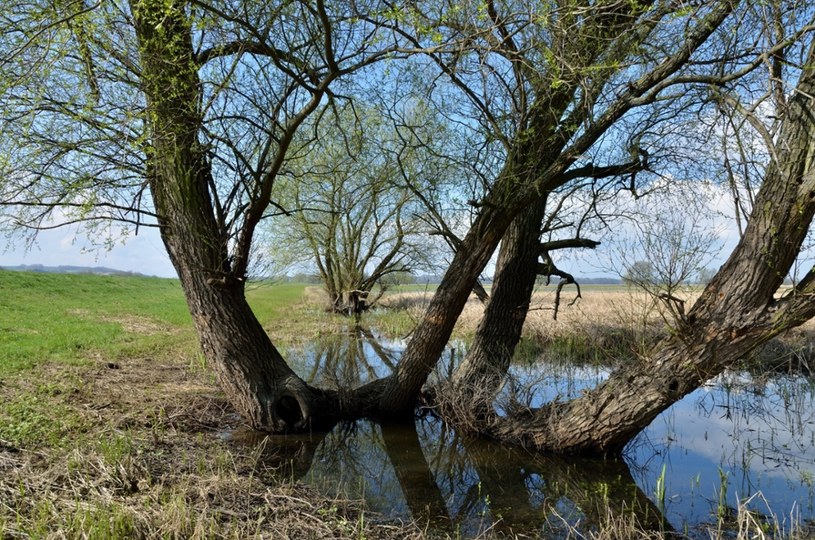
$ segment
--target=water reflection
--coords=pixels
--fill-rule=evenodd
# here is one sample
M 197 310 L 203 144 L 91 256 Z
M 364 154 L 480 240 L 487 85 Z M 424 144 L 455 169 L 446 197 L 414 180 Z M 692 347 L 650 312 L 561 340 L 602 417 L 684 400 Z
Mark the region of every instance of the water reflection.
M 625 460 L 589 460 L 535 455 L 483 441 L 462 437 L 434 418 L 423 418 L 413 426 L 382 426 L 368 422 L 339 425 L 330 433 L 262 439 L 260 465 L 277 468 L 279 475 L 312 483 L 329 492 L 367 500 L 368 507 L 391 519 L 414 518 L 441 533 L 469 537 L 488 529 L 557 537 L 567 523 L 591 530 L 615 515 L 634 513 L 644 527 L 663 530 L 674 528 L 698 537 L 710 537 L 703 527 L 716 521 L 717 515 L 732 513 L 740 501 L 760 492 L 749 506 L 766 516 L 773 512 L 789 531 L 791 513 L 799 520 L 812 520 L 815 472 L 815 385 L 801 374 L 760 372 L 754 376 L 747 372 L 727 373 L 690 395 L 665 412 L 626 449 Z M 314 383 L 333 386 L 356 385 L 388 374 L 397 360 L 402 343 L 382 341 L 370 330 L 354 326 L 341 339 L 334 336 L 289 355 L 301 358 L 297 369 Z M 535 406 L 552 399 L 567 399 L 607 378 L 609 367 L 547 361 L 512 368 L 515 382 L 506 386 L 504 398 L 519 399 Z
M 262 445 L 263 453 L 258 463 L 265 467 L 276 467 L 281 478 L 304 480 L 330 492 L 356 498 L 365 498 L 370 509 L 390 519 L 414 519 L 431 531 L 445 535 L 471 537 L 489 529 L 515 534 L 522 533 L 554 534 L 568 522 L 589 529 L 598 527 L 609 515 L 634 512 L 645 527 L 663 531 L 668 527 L 657 508 L 636 484 L 626 463 L 621 460 L 578 460 L 536 455 L 484 441 L 460 437 L 437 420 L 427 417 L 412 425 L 381 425 L 365 421 L 338 427 L 330 433 L 293 437 L 267 437 L 256 434 L 253 442 L 250 432 L 234 435 L 240 441 Z

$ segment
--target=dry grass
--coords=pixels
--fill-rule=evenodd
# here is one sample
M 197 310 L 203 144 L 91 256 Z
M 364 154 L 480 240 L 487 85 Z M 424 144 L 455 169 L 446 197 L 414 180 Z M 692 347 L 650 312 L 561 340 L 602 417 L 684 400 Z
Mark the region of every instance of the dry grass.
M 312 488 L 284 478 L 249 448 L 227 442 L 221 434 L 238 420 L 215 388 L 208 373 L 189 361 L 167 366 L 143 357 L 114 363 L 101 359 L 90 368 L 48 364 L 17 378 L 7 378 L 0 387 L 1 399 L 28 404 L 20 414 L 29 419 L 42 419 L 38 428 L 10 432 L 17 440 L 0 440 L 0 538 L 368 538 L 422 538 L 421 530 L 411 524 L 386 523 L 365 511 L 362 502 L 332 499 Z
M 95 348 L 78 364 L 44 360 L 31 368 L 11 373 L 0 379 L 0 515 L 0 538 L 203 538 L 422 539 L 431 535 L 416 524 L 388 522 L 367 511 L 361 501 L 335 499 L 296 481 L 297 474 L 285 459 L 273 459 L 277 448 L 244 446 L 225 439 L 222 435 L 240 422 L 224 399 L 194 347 L 185 345 L 169 355 L 111 355 Z M 575 306 L 563 306 L 557 321 L 551 319 L 551 295 L 538 293 L 526 329 L 526 335 L 558 343 L 595 332 L 599 341 L 607 328 L 658 331 L 666 325 L 657 309 L 625 289 L 589 289 Z M 593 533 L 568 533 L 577 538 L 642 538 L 654 536 L 635 524 L 614 521 Z M 115 320 L 133 334 L 169 338 L 176 335 L 144 316 L 131 315 Z M 469 302 L 457 330 L 460 335 L 472 334 L 484 308 L 475 300 Z M 416 320 L 423 310 L 421 294 L 389 297 L 411 313 Z M 744 530 L 754 531 L 763 524 L 744 514 Z M 497 532 L 486 532 L 484 538 L 503 537 Z
M 664 332 L 670 322 L 670 317 L 663 305 L 637 289 L 614 287 L 585 287 L 582 297 L 569 305 L 575 298 L 574 292 L 569 290 L 564 291 L 556 320 L 554 316 L 554 291 L 541 288 L 533 295 L 523 335 L 541 348 L 545 347 L 557 355 L 565 346 L 572 354 L 577 349 L 604 351 L 613 355 L 624 351 L 639 353 Z M 382 303 L 384 307 L 406 310 L 414 320 L 418 320 L 426 308 L 431 294 L 412 292 L 389 295 Z M 471 336 L 475 331 L 483 314 L 484 306 L 472 295 L 457 322 L 455 335 L 459 337 Z M 694 293 L 689 293 L 689 301 Z
M 525 346 L 530 346 L 530 360 L 547 354 L 554 358 L 563 357 L 565 352 L 570 359 L 605 362 L 645 354 L 660 337 L 670 331 L 675 320 L 664 302 L 649 295 L 640 289 L 624 286 L 589 286 L 583 288 L 581 299 L 576 297 L 574 289 L 564 289 L 556 319 L 554 313 L 555 294 L 552 287 L 539 287 L 533 296 L 524 329 Z M 772 344 L 772 357 L 780 357 L 815 359 L 815 319 L 787 332 Z M 389 295 L 381 302 L 384 307 L 407 311 L 411 319 L 420 320 L 433 292 L 408 292 Z M 466 339 L 474 334 L 483 314 L 484 306 L 472 295 L 457 322 L 454 337 Z M 685 301 L 684 310 L 689 310 L 701 291 L 697 288 L 689 288 L 675 295 Z

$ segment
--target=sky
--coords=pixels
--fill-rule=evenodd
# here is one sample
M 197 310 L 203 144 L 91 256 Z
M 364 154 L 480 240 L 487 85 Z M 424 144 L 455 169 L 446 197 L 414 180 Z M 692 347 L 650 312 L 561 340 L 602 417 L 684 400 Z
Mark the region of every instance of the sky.
M 22 236 L 6 236 L 4 244 L 0 239 L 0 266 L 15 266 L 22 265 L 106 267 L 118 270 L 136 272 L 146 275 L 170 278 L 177 277 L 156 228 L 142 226 L 137 235 L 125 235 L 113 228 L 114 241 L 109 248 L 100 247 L 99 235 L 92 240 L 87 230 L 73 225 L 41 231 L 32 245 L 28 246 Z M 633 261 L 621 261 L 620 257 L 644 258 L 637 250 L 634 231 L 630 224 L 617 223 L 613 230 L 603 237 L 601 246 L 596 250 L 574 250 L 557 258 L 557 266 L 579 278 L 616 277 L 625 272 L 625 266 Z M 732 198 L 720 188 L 706 188 L 708 193 L 702 193 L 697 185 L 684 191 L 705 201 L 707 218 L 697 224 L 717 232 L 717 237 L 703 266 L 715 270 L 724 262 L 739 240 L 733 219 L 726 217 L 732 213 Z M 617 210 L 648 202 L 647 196 L 636 203 L 623 197 L 613 203 Z M 658 212 L 661 204 L 666 204 L 668 196 L 663 193 L 650 212 Z M 490 276 L 494 268 L 491 264 L 485 271 L 485 276 Z M 682 207 L 674 200 L 673 206 Z
M 72 226 L 58 228 L 39 232 L 33 245 L 27 248 L 25 240 L 18 236 L 5 236 L 5 248 L 0 254 L 0 266 L 34 265 L 53 266 L 67 265 L 74 266 L 102 266 L 118 270 L 137 272 L 147 275 L 162 277 L 178 277 L 167 255 L 157 229 L 153 228 L 144 228 L 135 236 L 130 236 L 126 241 L 120 240 L 109 249 L 94 247 L 88 236 L 87 232 Z

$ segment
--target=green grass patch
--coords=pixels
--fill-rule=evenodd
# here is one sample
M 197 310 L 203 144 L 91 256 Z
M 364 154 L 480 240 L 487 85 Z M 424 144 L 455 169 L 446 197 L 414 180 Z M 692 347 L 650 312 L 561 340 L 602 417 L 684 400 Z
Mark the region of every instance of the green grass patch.
M 58 361 L 70 363 L 80 363 L 95 351 L 116 357 L 144 350 L 153 351 L 167 340 L 155 338 L 153 330 L 160 329 L 164 335 L 170 330 L 190 327 L 190 317 L 177 280 L 120 276 L 102 276 L 0 271 L 0 375 L 30 368 L 43 361 Z
M 248 284 L 246 291 L 246 297 L 261 324 L 269 324 L 278 319 L 292 317 L 292 307 L 304 303 L 304 295 L 307 285 L 298 283 L 280 283 L 278 284 Z
M 86 423 L 83 417 L 73 409 L 65 406 L 47 396 L 40 395 L 35 393 L 18 395 L 0 407 L 0 438 L 13 444 L 26 447 L 62 447 L 67 440 L 75 438 L 77 434 L 85 430 Z

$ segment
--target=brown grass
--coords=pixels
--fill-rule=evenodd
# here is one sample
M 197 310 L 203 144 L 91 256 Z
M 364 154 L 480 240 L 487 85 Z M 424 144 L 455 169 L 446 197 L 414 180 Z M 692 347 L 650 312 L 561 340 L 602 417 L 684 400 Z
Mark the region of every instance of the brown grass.
M 248 447 L 227 442 L 221 435 L 239 421 L 214 385 L 209 374 L 192 363 L 160 364 L 146 357 L 111 362 L 101 359 L 90 368 L 47 364 L 23 376 L 3 381 L 0 390 L 1 399 L 33 401 L 33 413 L 47 419 L 50 411 L 60 412 L 41 440 L 39 430 L 24 433 L 19 441 L 0 440 L 0 538 L 363 538 L 421 538 L 421 529 L 411 524 L 387 523 L 366 513 L 362 502 L 330 498 L 303 484 L 284 480 Z M 70 426 L 69 430 L 59 430 L 61 421 Z
M 548 352 L 556 356 L 566 351 L 574 358 L 603 358 L 607 360 L 640 355 L 648 351 L 655 341 L 669 332 L 676 321 L 664 302 L 635 287 L 617 286 L 590 286 L 583 288 L 582 297 L 576 298 L 575 289 L 564 289 L 556 319 L 554 313 L 555 296 L 553 287 L 539 287 L 533 295 L 524 329 L 524 337 L 532 347 L 534 356 Z M 811 320 L 800 327 L 787 332 L 772 345 L 785 349 L 785 354 L 804 354 L 815 358 L 815 320 Z M 431 293 L 410 292 L 389 295 L 382 302 L 384 307 L 407 310 L 413 320 L 419 320 L 431 297 Z M 482 318 L 484 307 L 475 297 L 471 295 L 457 323 L 455 337 L 472 336 Z M 685 301 L 684 308 L 687 313 L 701 292 L 700 288 L 692 287 L 675 294 Z
M 0 424 L 16 420 L 21 430 L 0 439 L 0 538 L 212 538 L 413 539 L 429 537 L 417 524 L 388 522 L 366 510 L 362 501 L 336 499 L 291 479 L 291 472 L 281 471 L 258 453 L 271 451 L 227 441 L 223 435 L 240 423 L 195 351 L 159 361 L 147 356 L 111 359 L 98 354 L 80 367 L 51 362 L 0 380 L 0 397 L 16 418 L 0 418 Z M 551 319 L 551 294 L 537 293 L 526 329 L 527 336 L 551 340 L 596 332 L 608 327 L 659 331 L 667 325 L 658 307 L 644 302 L 642 296 L 623 289 L 588 290 L 574 306 L 563 305 L 557 321 Z M 631 524 L 614 522 L 589 538 L 645 538 L 652 534 Z M 474 299 L 467 306 L 458 327 L 461 333 L 473 332 L 484 308 Z M 415 294 L 388 298 L 421 316 L 423 298 Z M 135 320 L 132 332 L 163 333 L 162 328 Z M 745 529 L 756 530 L 750 516 L 744 515 Z

